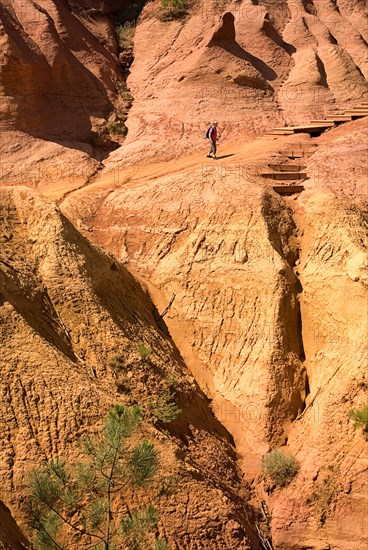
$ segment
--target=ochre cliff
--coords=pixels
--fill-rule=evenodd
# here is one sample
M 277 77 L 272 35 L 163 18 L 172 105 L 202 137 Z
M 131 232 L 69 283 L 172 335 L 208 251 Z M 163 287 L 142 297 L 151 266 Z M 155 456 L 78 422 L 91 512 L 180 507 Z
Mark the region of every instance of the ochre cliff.
M 1 241 L 0 283 L 2 416 L 0 468 L 4 481 L 0 496 L 28 535 L 23 506 L 27 472 L 43 460 L 60 454 L 75 458 L 77 437 L 100 426 L 104 412 L 116 401 L 147 403 L 172 374 L 179 380 L 178 399 L 183 412 L 167 436 L 151 425 L 145 427 L 163 454 L 170 473 L 181 479 L 173 496 L 160 502 L 160 532 L 174 548 L 270 548 L 277 550 L 360 550 L 368 543 L 367 508 L 367 442 L 363 431 L 354 429 L 348 413 L 367 401 L 367 283 L 366 228 L 368 135 L 367 118 L 345 122 L 317 136 L 258 137 L 277 125 L 298 124 L 367 101 L 367 7 L 363 0 L 204 1 L 190 3 L 187 15 L 179 20 L 163 20 L 158 1 L 147 2 L 137 22 L 134 38 L 134 62 L 122 78 L 113 23 L 121 2 L 39 0 L 38 4 L 7 0 L 0 5 L 1 33 L 2 138 Z M 299 151 L 307 178 L 302 194 L 281 198 L 260 173 L 270 163 L 286 163 L 290 151 Z M 124 91 L 132 96 L 124 144 L 102 149 L 93 141 L 94 121 L 106 121 Z M 292 453 L 300 465 L 299 473 L 286 488 L 274 487 L 262 478 L 261 457 L 275 447 Z M 221 132 L 218 162 L 206 158 L 205 132 L 212 119 L 218 119 Z M 141 340 L 153 348 L 156 370 L 145 373 L 136 352 Z M 117 374 L 109 363 L 112 355 L 123 355 L 125 369 Z M 170 304 L 163 321 L 157 316 Z
M 115 163 L 119 160 L 141 162 L 142 157 L 172 157 L 186 150 L 197 149 L 209 121 L 219 118 L 224 138 L 244 141 L 255 135 L 260 135 L 274 126 L 282 126 L 284 122 L 298 124 L 325 114 L 335 107 L 341 107 L 368 97 L 368 79 L 366 9 L 363 1 L 349 2 L 282 0 L 276 2 L 244 0 L 240 2 L 208 0 L 196 3 L 185 21 L 158 22 L 156 17 L 158 2 L 148 3 L 142 14 L 135 36 L 135 57 L 127 83 L 134 99 L 128 123 L 129 133 L 124 147 L 110 157 Z
M 347 123 L 314 140 L 306 136 L 265 140 L 248 146 L 227 148 L 223 153 L 236 156 L 215 164 L 201 163 L 198 155 L 189 157 L 169 176 L 160 175 L 174 168 L 171 163 L 163 164 L 154 177 L 154 168 L 140 168 L 134 173 L 127 169 L 128 184 L 119 186 L 111 173 L 62 201 L 62 209 L 83 229 L 128 266 L 147 287 L 155 303 L 162 309 L 175 297 L 173 305 L 165 318 L 173 338 L 204 391 L 211 395 L 217 416 L 234 436 L 242 468 L 247 479 L 260 488 L 259 496 L 268 502 L 272 516 L 273 547 L 296 549 L 302 544 L 321 550 L 329 543 L 335 548 L 359 549 L 367 537 L 365 521 L 367 448 L 363 434 L 354 430 L 348 417 L 350 409 L 363 405 L 367 387 L 366 324 L 367 276 L 365 219 L 367 155 L 367 123 L 363 120 Z M 256 169 L 270 159 L 281 159 L 280 149 L 299 147 L 312 149 L 312 157 L 303 159 L 310 179 L 305 182 L 306 191 L 297 198 L 283 199 L 273 192 Z M 260 458 L 268 449 L 281 447 L 292 452 L 300 462 L 300 472 L 289 488 L 266 494 L 260 485 Z M 363 521 L 352 523 L 348 518 L 358 513 Z
M 133 99 L 127 123 L 128 135 L 124 143 L 108 160 L 114 166 L 139 163 L 148 158 L 173 158 L 185 151 L 198 149 L 209 121 L 219 117 L 224 140 L 247 140 L 283 123 L 301 123 L 368 97 L 366 44 L 368 35 L 365 1 L 283 0 L 276 2 L 244 0 L 240 2 L 211 0 L 189 3 L 188 15 L 181 20 L 161 21 L 160 1 L 147 2 L 139 18 L 134 37 L 134 61 L 124 78 L 119 63 L 113 18 L 124 8 L 125 18 L 130 16 L 125 2 L 100 2 L 89 0 L 82 2 L 5 0 L 1 6 L 2 37 L 1 78 L 3 110 L 1 121 L 2 176 L 9 183 L 41 185 L 56 180 L 63 189 L 77 187 L 92 177 L 107 154 L 94 137 L 95 127 L 106 121 L 126 95 Z M 136 1 L 133 8 L 145 2 Z
M 112 18 L 99 9 L 92 9 L 97 2 L 88 2 L 90 10 L 83 10 L 79 4 L 71 2 L 44 0 L 38 2 L 18 0 L 4 0 L 0 6 L 0 20 L 1 28 L 0 89 L 2 105 L 0 121 L 2 160 L 2 180 L 10 183 L 37 182 L 51 178 L 64 180 L 64 184 L 72 179 L 85 181 L 98 165 L 94 158 L 102 158 L 107 152 L 97 147 L 93 140 L 92 132 L 94 121 L 106 118 L 113 110 L 117 87 L 122 79 Z M 124 4 L 115 2 L 115 9 Z
M 250 492 L 236 467 L 230 436 L 217 420 L 172 343 L 157 326 L 150 300 L 125 269 L 112 258 L 89 244 L 60 213 L 58 209 L 37 193 L 25 187 L 3 188 L 1 192 L 1 220 L 2 250 L 0 277 L 2 353 L 1 358 L 1 416 L 2 450 L 0 464 L 2 483 L 1 495 L 24 525 L 26 485 L 29 471 L 51 458 L 73 458 L 78 455 L 78 441 L 83 434 L 96 431 L 105 412 L 115 403 L 139 403 L 145 408 L 154 395 L 168 386 L 169 375 L 176 380 L 178 403 L 183 412 L 165 435 L 151 424 L 146 422 L 146 432 L 155 442 L 164 471 L 155 483 L 154 494 L 166 479 L 175 477 L 175 487 L 159 498 L 160 529 L 171 546 L 185 547 L 187 541 L 210 548 L 260 548 L 256 531 L 257 515 L 249 504 Z M 150 366 L 140 362 L 137 350 L 140 341 L 153 350 Z M 114 368 L 111 358 L 120 356 L 121 369 Z M 216 517 L 210 512 L 212 505 L 216 510 Z

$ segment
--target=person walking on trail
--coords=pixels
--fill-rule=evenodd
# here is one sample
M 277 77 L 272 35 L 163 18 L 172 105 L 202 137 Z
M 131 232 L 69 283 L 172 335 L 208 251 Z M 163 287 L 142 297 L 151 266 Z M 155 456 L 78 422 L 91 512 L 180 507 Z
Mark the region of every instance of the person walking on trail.
M 207 132 L 210 143 L 211 146 L 208 154 L 207 157 L 216 159 L 218 135 L 218 131 L 217 128 L 218 122 L 214 121 L 212 125 L 210 127 Z M 213 152 L 213 156 L 212 158 L 212 154 Z

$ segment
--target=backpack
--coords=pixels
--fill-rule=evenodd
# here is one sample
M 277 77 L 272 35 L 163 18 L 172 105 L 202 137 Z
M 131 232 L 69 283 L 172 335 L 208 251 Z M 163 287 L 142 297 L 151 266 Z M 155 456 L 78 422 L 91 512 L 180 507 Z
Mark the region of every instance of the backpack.
M 206 134 L 206 139 L 209 139 L 210 137 L 210 131 L 212 127 L 213 126 L 210 126 L 207 131 Z

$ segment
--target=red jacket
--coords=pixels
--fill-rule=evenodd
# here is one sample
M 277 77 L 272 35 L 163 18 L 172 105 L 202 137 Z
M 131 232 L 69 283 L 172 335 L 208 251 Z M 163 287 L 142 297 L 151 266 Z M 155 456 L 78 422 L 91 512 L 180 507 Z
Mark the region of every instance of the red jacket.
M 217 128 L 214 126 L 212 126 L 209 133 L 209 139 L 214 142 L 216 142 L 217 138 Z

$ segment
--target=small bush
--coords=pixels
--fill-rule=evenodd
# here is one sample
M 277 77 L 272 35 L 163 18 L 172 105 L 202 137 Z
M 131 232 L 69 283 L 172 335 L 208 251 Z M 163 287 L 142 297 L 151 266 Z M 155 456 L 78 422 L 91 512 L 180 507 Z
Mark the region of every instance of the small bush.
M 162 15 L 162 19 L 167 20 L 178 19 L 185 16 L 187 12 L 187 0 L 160 0 L 160 10 Z
M 110 358 L 109 362 L 109 366 L 115 370 L 117 370 L 121 369 L 123 365 L 123 361 L 120 355 L 114 355 Z
M 295 458 L 291 455 L 278 450 L 272 450 L 271 452 L 263 456 L 261 462 L 264 473 L 273 480 L 275 484 L 281 487 L 287 485 L 292 480 L 299 470 L 299 466 Z
M 165 380 L 169 388 L 176 389 L 179 385 L 179 381 L 175 375 L 170 373 L 170 374 L 167 375 Z
M 152 349 L 150 347 L 146 347 L 143 343 L 140 343 L 138 346 L 137 350 L 141 360 L 144 362 L 150 357 L 152 353 Z
M 120 24 L 116 25 L 115 30 L 118 45 L 121 50 L 127 50 L 132 49 L 135 31 L 135 25 L 131 22 L 127 22 L 123 25 Z
M 128 130 L 125 124 L 121 121 L 116 121 L 118 122 L 108 122 L 106 126 L 110 134 L 125 136 L 127 135 Z
M 153 406 L 153 415 L 164 423 L 169 423 L 175 420 L 182 411 L 177 405 L 174 399 L 174 394 L 167 389 L 160 394 L 158 396 Z
M 332 510 L 338 496 L 342 492 L 343 488 L 339 479 L 341 479 L 341 474 L 340 470 L 332 465 L 330 465 L 323 471 L 322 469 L 319 475 L 319 479 L 314 484 L 314 490 L 310 497 L 306 500 L 308 504 L 313 506 L 313 512 L 318 518 L 321 525 L 325 523 L 327 517 Z
M 102 429 L 98 434 L 85 437 L 82 442 L 83 461 L 75 465 L 58 460 L 52 460 L 30 473 L 28 485 L 28 497 L 26 507 L 27 519 L 34 532 L 38 550 L 69 548 L 78 537 L 78 548 L 101 548 L 101 540 L 105 549 L 119 548 L 142 549 L 152 548 L 148 541 L 152 539 L 152 530 L 157 522 L 157 513 L 153 507 L 131 513 L 125 506 L 119 507 L 111 506 L 116 499 L 124 501 L 127 489 L 131 493 L 135 488 L 139 488 L 153 477 L 159 465 L 154 445 L 145 439 L 135 444 L 142 420 L 141 409 L 137 404 L 127 407 L 119 403 L 109 411 Z
M 361 409 L 352 409 L 349 413 L 349 418 L 354 421 L 353 425 L 355 429 L 362 428 L 364 432 L 368 432 L 368 405 L 364 405 Z

